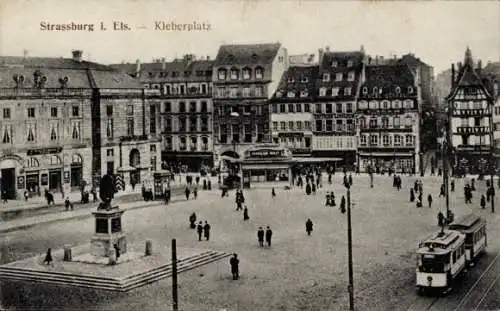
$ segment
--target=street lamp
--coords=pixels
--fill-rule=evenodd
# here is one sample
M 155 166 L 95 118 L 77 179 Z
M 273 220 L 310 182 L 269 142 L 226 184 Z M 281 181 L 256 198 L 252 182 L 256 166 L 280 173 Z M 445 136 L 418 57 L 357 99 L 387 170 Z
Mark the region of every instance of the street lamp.
M 353 274 L 353 270 L 352 247 L 352 238 L 351 215 L 351 210 L 350 189 L 350 184 L 348 181 L 343 183 L 347 190 L 347 210 L 348 232 L 348 265 L 349 283 L 348 287 L 349 299 L 349 310 L 354 311 L 354 295 Z
M 445 138 L 443 141 L 442 148 L 443 171 L 443 182 L 445 186 L 446 211 L 446 215 L 447 222 L 449 219 L 450 212 L 449 207 L 449 163 L 448 159 L 449 149 L 448 142 Z

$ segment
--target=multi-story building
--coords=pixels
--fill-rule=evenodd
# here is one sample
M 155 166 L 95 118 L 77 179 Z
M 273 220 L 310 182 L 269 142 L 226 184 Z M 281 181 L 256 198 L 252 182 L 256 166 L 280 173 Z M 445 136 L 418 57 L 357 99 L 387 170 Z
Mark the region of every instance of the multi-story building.
M 454 172 L 459 174 L 464 173 L 481 174 L 488 173 L 493 166 L 494 160 L 493 153 L 494 147 L 492 143 L 493 133 L 493 120 L 492 112 L 494 105 L 493 88 L 490 80 L 482 73 L 481 62 L 474 64 L 471 51 L 467 48 L 464 59 L 464 63 L 458 63 L 458 74 L 453 63 L 452 68 L 452 82 L 450 92 L 446 99 L 448 104 L 448 118 L 449 116 L 447 139 L 452 148 Z
M 221 155 L 226 155 L 238 158 L 247 149 L 258 144 L 271 142 L 269 100 L 275 92 L 283 74 L 288 68 L 288 57 L 286 49 L 279 43 L 274 44 L 224 45 L 220 47 L 214 64 L 213 71 L 214 139 L 215 159 L 218 163 Z
M 271 102 L 271 108 L 272 134 L 273 142 L 289 149 L 294 155 L 307 156 L 311 156 L 313 135 L 311 126 L 314 120 L 313 115 L 311 110 L 314 105 L 316 79 L 318 72 L 318 65 L 302 65 L 300 66 L 291 66 L 285 73 Z
M 489 76 L 491 82 L 492 88 L 492 95 L 494 99 L 493 122 L 494 155 L 495 159 L 495 167 L 497 171 L 500 166 L 500 62 L 488 62 L 484 69 L 484 73 Z
M 73 58 L 0 57 L 0 105 L 1 109 L 0 122 L 0 158 L 1 186 L 9 198 L 20 197 L 24 191 L 43 194 L 44 189 L 55 191 L 77 189 L 84 183 L 90 184 L 107 171 L 100 168 L 106 167 L 106 161 L 120 157 L 123 166 L 131 165 L 127 171 L 148 177 L 151 150 L 143 150 L 142 144 L 154 144 L 143 130 L 145 110 L 145 97 L 140 84 L 128 76 L 114 71 L 109 67 L 82 60 L 82 51 L 73 51 Z M 124 136 L 130 138 L 119 151 L 109 151 Z M 132 104 L 136 112 L 129 114 L 124 112 Z M 114 142 L 103 136 L 108 129 Z M 117 118 L 102 118 L 110 113 Z M 113 172 L 118 172 L 113 165 Z
M 356 136 L 355 124 L 356 100 L 362 78 L 364 65 L 364 53 L 363 48 L 357 52 L 330 52 L 327 47 L 326 51 L 319 49 L 319 69 L 316 81 L 316 102 L 312 108 L 314 119 L 312 126 L 313 133 L 312 148 L 313 157 L 338 157 L 343 159 L 340 165 L 353 165 L 356 159 Z
M 213 61 L 208 58 L 198 60 L 194 54 L 186 54 L 183 58 L 167 62 L 163 59 L 152 63 L 137 64 L 136 68 L 129 67 L 129 73 L 138 77 L 145 88 L 158 90 L 162 93 L 157 99 L 162 103 L 156 113 L 161 114 L 161 133 L 163 137 L 162 162 L 170 167 L 176 167 L 187 166 L 190 171 L 199 171 L 202 165 L 212 166 L 213 162 L 213 139 L 212 116 L 213 112 L 212 97 L 212 71 Z
M 373 64 L 370 58 L 365 66 L 365 80 L 360 90 L 357 108 L 358 138 L 358 167 L 360 171 L 366 171 L 370 166 L 375 172 L 389 169 L 419 172 L 421 167 L 420 158 L 420 94 L 417 77 L 406 64 L 378 64 L 376 60 Z

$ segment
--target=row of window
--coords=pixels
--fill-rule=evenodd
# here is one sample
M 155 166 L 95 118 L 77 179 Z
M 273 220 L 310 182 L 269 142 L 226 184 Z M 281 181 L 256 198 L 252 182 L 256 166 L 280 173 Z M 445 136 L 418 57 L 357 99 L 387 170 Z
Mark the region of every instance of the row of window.
M 488 109 L 489 106 L 486 100 L 482 100 L 484 101 L 460 101 L 454 102 L 454 108 L 457 109 L 465 109 L 463 110 L 472 109 Z M 495 107 L 495 112 L 499 107 Z M 500 114 L 500 108 L 498 111 L 499 111 Z
M 182 117 L 178 117 L 178 123 L 177 130 L 181 132 L 186 132 L 188 128 L 190 132 L 194 132 L 203 131 L 201 132 L 209 131 L 209 123 L 207 117 L 200 117 L 202 118 L 192 117 L 188 118 Z M 171 132 L 173 128 L 173 124 L 172 119 L 168 118 L 164 118 L 164 128 L 166 133 Z
M 273 130 L 278 131 L 276 130 L 287 131 L 287 130 L 292 131 L 296 130 L 299 131 L 304 130 L 308 131 L 311 130 L 311 122 L 309 121 L 290 121 L 286 122 L 282 121 L 281 122 L 273 121 L 272 126 L 273 126 Z M 279 129 L 278 127 L 279 124 Z
M 369 118 L 369 128 L 375 129 L 376 128 L 400 128 L 402 124 L 401 123 L 401 118 L 396 116 L 392 118 L 392 123 L 390 123 L 390 118 L 386 117 L 384 117 L 380 118 L 380 124 L 379 122 L 379 118 Z M 404 126 L 408 128 L 408 127 L 412 127 L 415 121 L 411 116 L 408 116 L 404 118 Z M 358 119 L 358 121 L 360 129 L 364 129 L 368 128 L 367 125 L 366 118 L 362 117 Z
M 29 118 L 36 118 L 37 116 L 35 107 L 29 107 L 27 108 L 26 109 L 26 116 Z M 61 116 L 59 114 L 60 108 L 56 107 L 51 107 L 50 110 L 50 117 L 55 118 L 57 118 Z M 11 119 L 12 115 L 11 108 L 3 108 L 3 114 L 2 112 L 3 119 Z M 72 106 L 71 113 L 72 111 L 71 116 L 74 117 L 79 117 L 80 115 L 80 106 Z
M 263 105 L 240 105 L 236 106 L 232 105 L 219 105 L 217 111 L 220 117 L 221 116 L 229 116 L 231 115 L 236 116 L 236 113 L 238 116 L 243 115 L 251 115 L 249 114 L 257 115 L 261 115 L 267 111 Z
M 390 145 L 398 146 L 402 146 L 402 142 L 403 136 L 396 134 L 394 136 L 388 135 L 382 135 L 381 144 L 384 146 L 392 146 Z M 375 146 L 379 145 L 379 135 L 360 135 L 359 140 L 360 146 L 366 146 L 369 139 L 369 146 Z M 405 135 L 405 146 L 413 146 L 415 139 L 414 135 Z
M 264 69 L 261 67 L 257 67 L 253 72 L 253 77 L 252 74 L 252 69 L 250 68 L 243 68 L 240 73 L 239 69 L 234 68 L 230 70 L 229 71 L 229 79 L 232 80 L 240 80 L 238 79 L 248 80 L 253 78 L 258 79 L 263 79 L 263 75 Z M 218 80 L 224 80 L 228 79 L 228 71 L 229 70 L 222 68 L 218 70 Z
M 377 96 L 382 94 L 385 89 L 383 88 L 373 87 L 372 90 L 372 96 Z M 397 86 L 394 90 L 396 96 L 399 95 L 401 95 L 401 87 Z M 367 95 L 369 94 L 369 90 L 366 86 L 362 88 L 362 93 L 363 95 Z M 414 90 L 413 86 L 408 86 L 407 89 L 407 94 L 413 94 Z
M 489 122 L 489 118 L 483 117 L 476 117 L 472 118 L 459 118 L 459 123 L 461 127 L 470 127 L 475 126 L 473 127 L 483 126 L 487 126 Z
M 236 143 L 243 142 L 247 143 L 264 142 L 264 125 L 260 124 L 256 124 L 252 130 L 252 124 L 245 124 L 241 127 L 240 125 L 235 125 L 229 126 L 226 124 L 219 125 L 218 137 L 220 143 Z
M 290 148 L 310 148 L 311 146 L 311 137 L 275 137 L 274 139 L 273 137 L 273 142 L 277 144 L 279 143 L 283 146 Z
M 310 104 L 306 103 L 298 103 L 294 104 L 273 104 L 272 107 L 272 113 L 303 113 L 301 112 L 309 113 L 310 111 Z
M 330 92 L 329 95 L 334 97 L 341 96 L 351 96 L 352 94 L 352 88 L 350 87 L 341 88 L 337 87 L 333 87 L 331 90 L 331 94 Z M 325 87 L 321 87 L 319 90 L 319 96 L 327 96 L 327 91 L 329 90 Z M 342 90 L 342 95 L 341 93 Z
M 198 86 L 189 86 L 189 88 L 187 84 L 163 84 L 163 93 L 166 95 L 205 95 L 203 94 L 209 95 L 211 92 L 211 88 L 205 83 L 203 83 Z M 160 89 L 161 84 L 143 84 L 144 88 Z
M 347 77 L 347 81 L 351 81 L 351 82 L 355 80 L 355 73 L 356 72 L 352 71 L 348 73 Z M 342 73 L 336 73 L 335 76 L 335 81 L 338 82 L 342 81 L 344 77 L 344 74 Z M 329 82 L 330 80 L 330 74 L 328 73 L 323 73 L 322 77 L 322 81 L 325 82 Z
M 182 137 L 179 137 L 179 149 L 182 150 L 188 150 L 188 149 L 192 151 L 198 150 L 203 151 L 208 151 L 209 149 L 209 141 L 208 137 L 203 136 L 202 138 L 201 136 L 201 145 L 198 146 L 198 137 L 194 137 L 194 136 L 189 138 L 189 145 L 188 142 L 188 138 L 184 136 L 180 136 Z M 166 137 L 165 140 L 165 147 L 168 151 L 173 149 L 173 141 L 172 137 Z
M 380 101 L 382 102 L 376 101 L 359 101 L 358 104 L 358 109 L 362 110 L 367 109 L 403 109 L 401 108 L 408 109 L 414 109 L 415 107 L 414 101 L 410 99 L 402 101 L 398 100 L 391 101 L 387 100 Z
M 355 148 L 354 140 L 353 137 L 345 136 L 338 136 L 336 137 L 317 137 L 314 141 L 314 149 L 342 149 L 344 148 L 351 149 Z
M 227 88 L 223 87 L 217 87 L 216 90 L 216 97 L 222 98 L 227 97 L 231 98 L 246 97 L 260 97 L 264 96 L 263 87 L 261 86 L 256 86 L 252 88 L 248 87 L 238 88 L 240 87 L 231 87 Z
M 9 125 L 3 125 L 0 127 L 1 131 L 1 144 L 8 144 L 21 143 L 14 141 L 14 130 L 12 125 L 8 124 Z M 27 123 L 25 130 L 25 142 L 32 143 L 36 142 L 38 137 L 37 124 L 35 123 Z M 81 140 L 81 125 L 80 121 L 74 121 L 74 119 L 71 123 L 70 130 L 71 138 L 74 140 Z M 51 142 L 58 142 L 60 138 L 60 129 L 59 124 L 55 123 L 51 123 L 49 126 L 49 136 Z
M 314 130 L 318 132 L 334 132 L 332 131 L 343 132 L 348 131 L 350 132 L 355 130 L 354 123 L 353 119 L 346 119 L 344 124 L 344 119 L 336 119 L 335 122 L 331 119 L 326 119 L 328 120 L 316 120 L 315 123 L 315 128 Z
M 208 112 L 208 105 L 207 101 L 201 101 L 199 106 L 196 101 L 191 101 L 187 106 L 187 103 L 182 101 L 178 103 L 178 112 L 183 113 L 187 112 L 194 113 L 199 112 L 204 113 Z M 163 105 L 163 111 L 166 113 L 175 112 L 172 108 L 172 103 L 170 102 L 164 102 Z

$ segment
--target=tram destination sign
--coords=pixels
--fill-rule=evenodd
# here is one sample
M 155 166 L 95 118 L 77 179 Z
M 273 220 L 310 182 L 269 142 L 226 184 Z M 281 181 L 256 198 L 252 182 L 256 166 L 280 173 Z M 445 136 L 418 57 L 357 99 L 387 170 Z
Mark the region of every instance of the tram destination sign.
M 50 154 L 54 154 L 62 152 L 63 147 L 52 147 L 50 148 L 43 148 L 31 149 L 27 150 L 27 155 L 30 156 L 39 155 Z
M 283 151 L 281 150 L 266 149 L 262 149 L 260 150 L 250 151 L 249 154 L 250 157 L 262 158 L 273 157 L 280 157 L 283 155 Z

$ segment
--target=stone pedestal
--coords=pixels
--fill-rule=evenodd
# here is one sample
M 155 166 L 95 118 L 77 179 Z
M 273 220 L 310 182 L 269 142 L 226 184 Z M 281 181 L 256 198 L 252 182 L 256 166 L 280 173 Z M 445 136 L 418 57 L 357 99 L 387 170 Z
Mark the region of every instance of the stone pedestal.
M 117 244 L 119 248 L 120 255 L 127 252 L 126 236 L 122 229 L 122 225 L 121 218 L 124 211 L 115 206 L 107 210 L 99 210 L 93 212 L 95 219 L 95 232 L 91 240 L 91 255 L 99 257 L 109 257 L 112 249 L 114 252 L 114 245 Z

